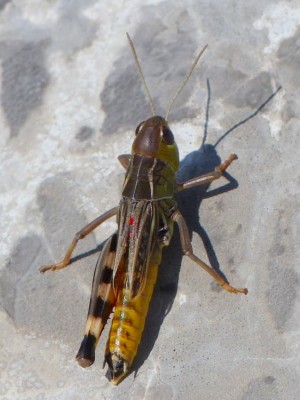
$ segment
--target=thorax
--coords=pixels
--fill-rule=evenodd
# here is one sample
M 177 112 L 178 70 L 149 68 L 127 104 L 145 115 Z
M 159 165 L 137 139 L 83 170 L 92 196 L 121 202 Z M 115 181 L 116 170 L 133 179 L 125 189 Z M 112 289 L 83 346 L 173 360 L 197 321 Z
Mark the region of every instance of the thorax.
M 128 168 L 125 179 L 122 192 L 122 196 L 131 199 L 152 201 L 170 198 L 173 198 L 175 185 L 175 174 L 171 167 L 163 161 L 155 158 L 137 155 L 133 155 Z

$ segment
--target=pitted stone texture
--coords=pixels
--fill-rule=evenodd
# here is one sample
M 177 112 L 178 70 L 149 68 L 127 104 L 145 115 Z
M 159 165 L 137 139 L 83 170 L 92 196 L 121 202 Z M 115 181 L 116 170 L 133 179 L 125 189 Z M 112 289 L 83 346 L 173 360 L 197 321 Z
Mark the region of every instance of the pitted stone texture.
M 1 64 L 0 173 L 0 250 L 0 397 L 7 400 L 24 399 L 163 399 L 293 400 L 299 397 L 299 234 L 297 227 L 299 203 L 299 83 L 298 62 L 300 7 L 296 1 L 227 2 L 195 0 L 184 2 L 159 1 L 131 2 L 88 0 L 46 2 L 0 1 Z M 137 123 L 151 115 L 125 36 L 127 30 L 131 35 L 158 113 L 164 115 L 176 90 L 201 48 L 208 42 L 208 48 L 170 113 L 169 121 L 180 150 L 181 162 L 178 180 L 188 179 L 211 170 L 234 151 L 239 157 L 230 167 L 224 177 L 206 188 L 195 188 L 178 195 L 179 206 L 188 224 L 195 254 L 221 272 L 233 285 L 250 289 L 247 297 L 227 294 L 190 260 L 183 256 L 177 229 L 169 247 L 165 250 L 142 341 L 130 375 L 116 388 L 110 386 L 102 366 L 109 326 L 105 329 L 97 347 L 95 365 L 84 371 L 73 360 L 83 336 L 94 266 L 103 242 L 117 228 L 114 217 L 79 244 L 74 253 L 74 262 L 63 271 L 39 274 L 40 265 L 61 260 L 76 231 L 104 212 L 118 204 L 124 173 L 117 160 L 118 154 L 129 154 Z

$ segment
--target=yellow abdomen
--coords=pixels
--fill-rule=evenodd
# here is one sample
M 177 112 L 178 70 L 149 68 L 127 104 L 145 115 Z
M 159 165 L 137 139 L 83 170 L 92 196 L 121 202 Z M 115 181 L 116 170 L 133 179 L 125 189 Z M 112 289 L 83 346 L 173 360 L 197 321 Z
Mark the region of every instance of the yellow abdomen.
M 125 287 L 120 289 L 117 296 L 117 300 L 108 341 L 107 343 L 105 359 L 109 367 L 108 376 L 113 384 L 117 384 L 127 373 L 136 355 L 138 347 L 140 343 L 150 302 L 157 277 L 158 263 L 154 265 L 149 264 L 144 288 L 140 294 L 131 300 L 129 290 Z M 124 281 L 126 282 L 126 276 Z

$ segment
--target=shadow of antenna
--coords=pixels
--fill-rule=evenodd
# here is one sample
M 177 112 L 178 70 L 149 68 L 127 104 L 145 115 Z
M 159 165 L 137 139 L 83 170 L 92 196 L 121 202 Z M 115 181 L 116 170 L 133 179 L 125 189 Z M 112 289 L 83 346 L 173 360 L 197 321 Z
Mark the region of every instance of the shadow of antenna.
M 217 140 L 213 146 L 216 147 L 227 135 L 240 126 L 244 124 L 257 115 L 273 98 L 282 88 L 282 86 L 280 86 L 256 109 L 253 113 L 233 126 L 228 130 Z M 206 118 L 204 130 L 204 136 L 203 141 L 201 146 L 203 146 L 205 142 L 207 135 L 208 115 L 209 115 L 210 95 L 210 86 L 208 78 L 207 80 L 208 98 L 206 110 Z

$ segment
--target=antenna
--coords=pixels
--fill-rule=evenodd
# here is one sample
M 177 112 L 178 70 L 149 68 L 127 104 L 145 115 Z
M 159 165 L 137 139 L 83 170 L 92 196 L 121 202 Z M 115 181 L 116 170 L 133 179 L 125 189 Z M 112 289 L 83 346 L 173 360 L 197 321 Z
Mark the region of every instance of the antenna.
M 172 107 L 176 99 L 186 84 L 190 77 L 200 58 L 208 46 L 209 45 L 205 45 L 196 58 L 189 71 L 187 75 L 177 90 L 171 102 L 169 107 L 165 118 L 167 122 L 167 120 L 169 115 Z
M 139 61 L 135 50 L 134 45 L 129 34 L 126 31 L 127 38 L 129 42 L 130 47 L 132 51 L 134 59 L 140 78 L 146 92 L 147 97 L 148 97 L 150 108 L 151 108 L 152 116 L 155 116 L 156 114 L 156 108 L 155 106 L 149 90 L 144 77 Z

